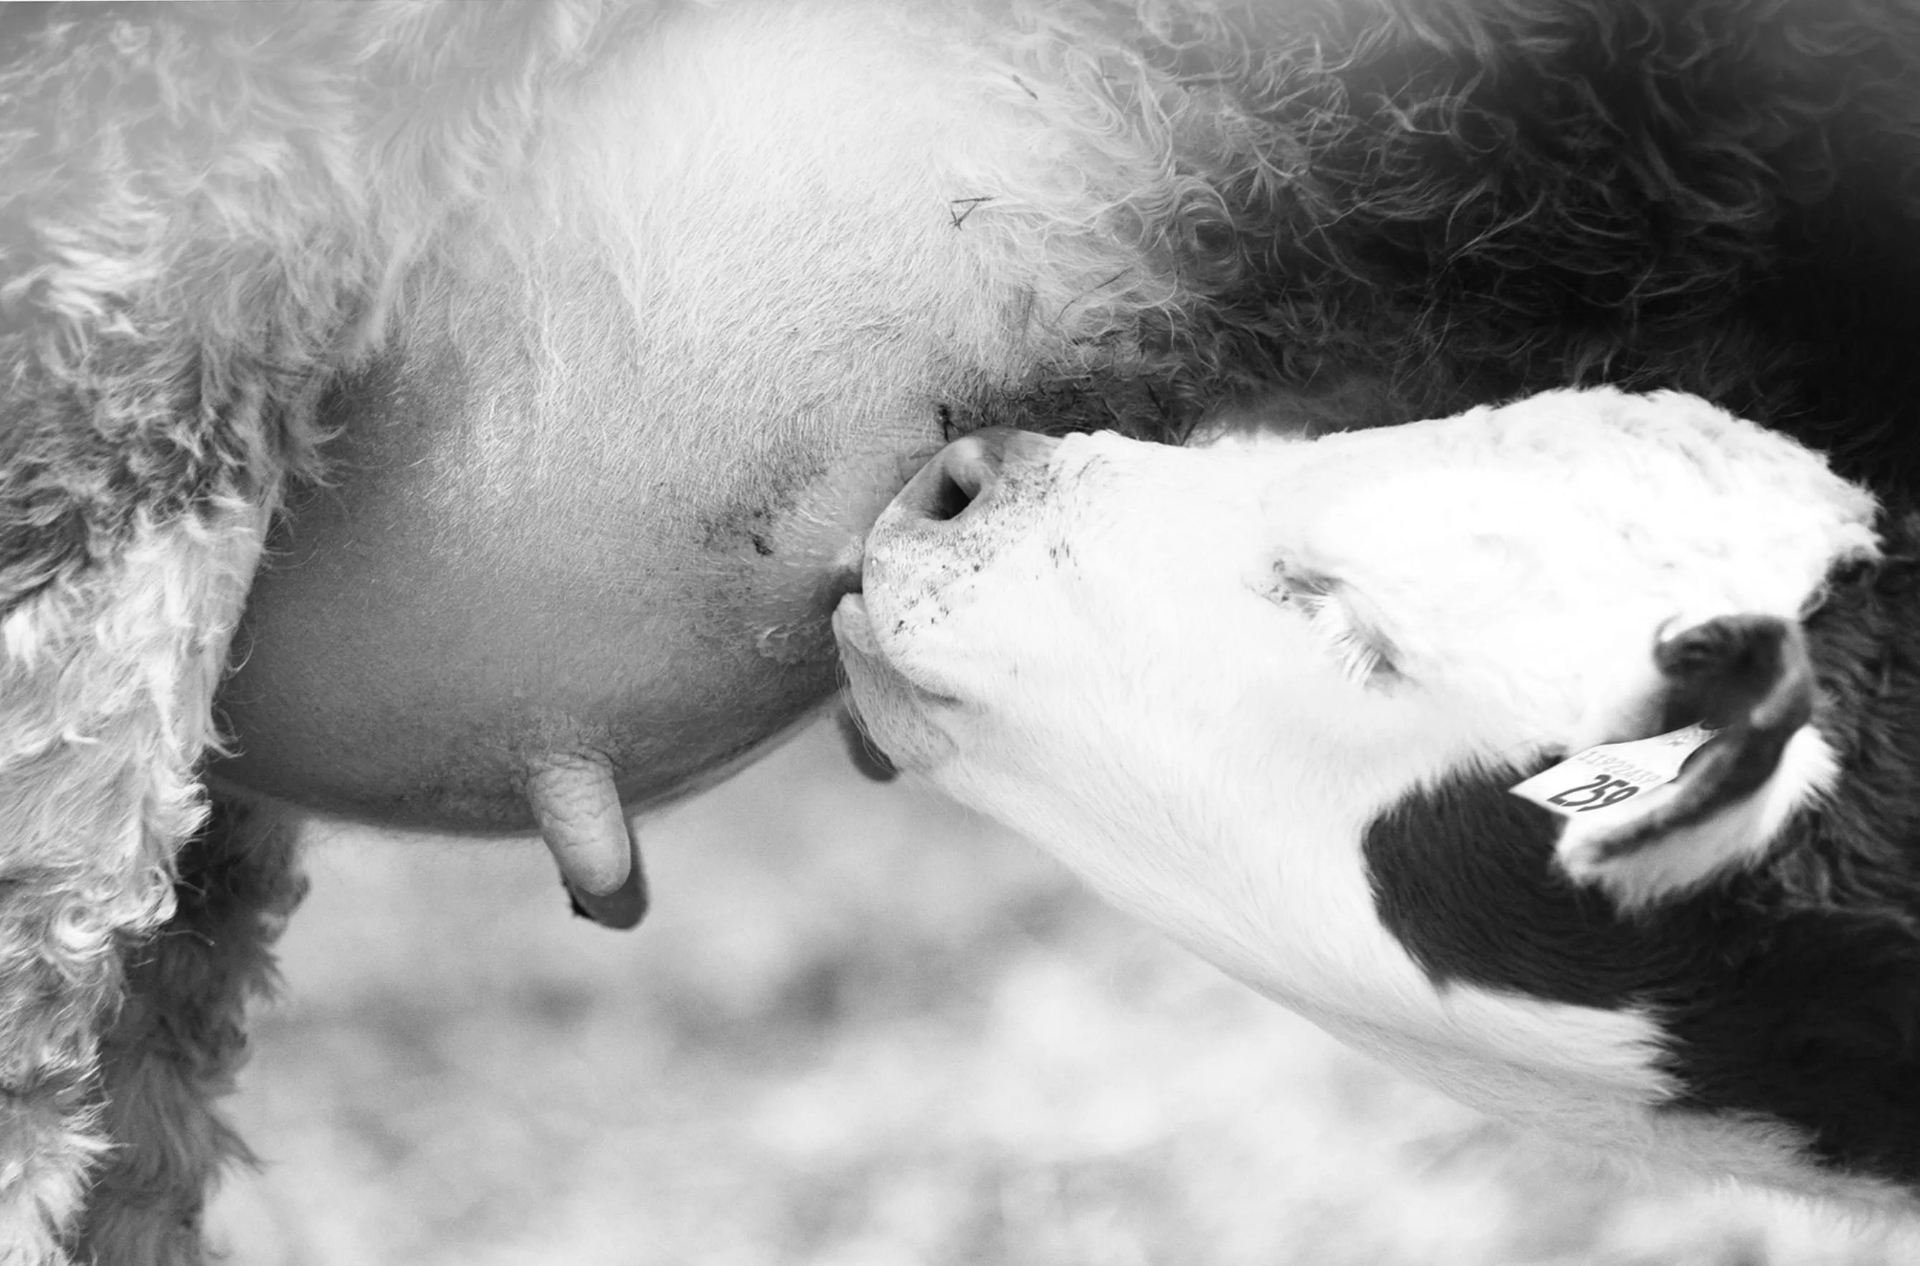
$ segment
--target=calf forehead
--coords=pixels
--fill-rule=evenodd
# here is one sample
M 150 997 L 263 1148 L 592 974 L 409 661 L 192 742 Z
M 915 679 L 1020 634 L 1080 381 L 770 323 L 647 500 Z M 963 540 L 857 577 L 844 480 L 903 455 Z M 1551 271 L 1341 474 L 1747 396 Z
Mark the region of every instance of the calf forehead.
M 1551 394 L 1499 408 L 1389 430 L 1331 436 L 1299 448 L 1278 473 L 1266 496 L 1279 566 L 1339 583 L 1358 618 L 1384 633 L 1415 672 L 1466 673 L 1476 688 L 1515 704 L 1581 708 L 1593 691 L 1619 688 L 1643 674 L 1652 639 L 1663 622 L 1740 611 L 1794 617 L 1838 560 L 1874 551 L 1874 501 L 1864 491 L 1833 476 L 1820 456 L 1686 396 L 1638 397 L 1602 390 Z
M 1807 584 L 1820 575 L 1834 556 L 1871 539 L 1872 498 L 1831 474 L 1821 456 L 1690 397 L 1666 393 L 1636 397 L 1605 389 L 1547 394 L 1499 408 L 1398 428 L 1330 436 L 1305 449 L 1270 497 L 1279 525 L 1311 547 L 1358 560 L 1390 533 L 1398 550 L 1432 540 L 1458 552 L 1481 547 L 1546 554 L 1560 548 L 1602 549 L 1621 567 L 1655 570 L 1684 566 L 1763 584 L 1786 568 L 1782 584 Z M 1770 555 L 1764 567 L 1751 564 L 1749 554 Z

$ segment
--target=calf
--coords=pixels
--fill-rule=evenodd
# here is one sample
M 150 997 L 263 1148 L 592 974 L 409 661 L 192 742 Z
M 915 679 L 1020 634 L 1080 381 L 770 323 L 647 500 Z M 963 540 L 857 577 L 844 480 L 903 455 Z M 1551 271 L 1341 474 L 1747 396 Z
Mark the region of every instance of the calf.
M 843 599 L 835 623 L 855 703 L 873 740 L 898 764 L 1041 842 L 1108 898 L 1329 1031 L 1478 1108 L 1617 1151 L 1798 1189 L 1886 1200 L 1920 1189 L 1920 733 L 1912 554 L 1920 519 L 1888 513 L 1811 451 L 1686 395 L 1598 390 L 1543 395 L 1434 422 L 1309 438 L 1269 435 L 1174 450 L 1107 436 L 974 436 L 951 445 L 885 511 L 867 544 L 863 594 Z

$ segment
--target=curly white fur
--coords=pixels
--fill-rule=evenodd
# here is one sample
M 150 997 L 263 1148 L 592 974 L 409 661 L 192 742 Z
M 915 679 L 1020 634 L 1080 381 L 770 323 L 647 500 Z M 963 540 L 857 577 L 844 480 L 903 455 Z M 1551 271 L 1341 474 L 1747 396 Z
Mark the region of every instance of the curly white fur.
M 121 938 L 147 935 L 172 914 L 171 849 L 199 825 L 204 807 L 194 768 L 214 738 L 210 708 L 264 531 L 263 508 L 241 502 L 161 527 L 143 526 L 116 563 L 44 592 L 0 621 L 7 656 L 0 668 L 0 712 L 9 718 L 0 763 L 0 820 L 9 824 L 0 859 L 7 889 L 0 913 L 0 1030 L 7 1034 L 0 1071 L 10 1121 L 0 1136 L 0 1261 L 38 1261 L 56 1258 L 55 1228 L 70 1222 L 84 1192 L 85 1164 L 105 1146 L 88 1100 L 100 1018 L 113 1008 L 121 980 Z

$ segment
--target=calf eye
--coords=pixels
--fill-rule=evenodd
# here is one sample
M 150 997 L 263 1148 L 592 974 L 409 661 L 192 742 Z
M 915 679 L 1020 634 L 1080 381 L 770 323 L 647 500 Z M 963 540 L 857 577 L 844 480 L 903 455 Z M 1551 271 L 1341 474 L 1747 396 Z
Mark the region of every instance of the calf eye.
M 1315 611 L 1331 597 L 1337 583 L 1330 578 L 1308 572 L 1295 570 L 1283 563 L 1276 564 L 1274 570 L 1276 585 L 1272 595 L 1275 601 L 1285 605 L 1294 605 L 1310 613 Z
M 1338 580 L 1306 570 L 1296 569 L 1282 563 L 1274 567 L 1275 584 L 1266 595 L 1278 605 L 1296 610 L 1308 620 L 1310 629 L 1350 679 L 1363 684 L 1378 685 L 1397 675 L 1392 643 L 1385 635 L 1357 617 Z

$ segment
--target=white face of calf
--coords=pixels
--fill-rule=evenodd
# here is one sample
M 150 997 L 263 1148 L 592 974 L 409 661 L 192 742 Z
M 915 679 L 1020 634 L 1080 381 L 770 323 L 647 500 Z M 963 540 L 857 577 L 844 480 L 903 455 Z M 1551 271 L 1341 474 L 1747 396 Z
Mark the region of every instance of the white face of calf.
M 1473 1103 L 1588 1134 L 1644 1143 L 1649 1132 L 1715 1166 L 1768 1172 L 1749 1135 L 1695 1131 L 1681 1144 L 1642 1110 L 1674 1092 L 1653 1060 L 1662 1032 L 1635 1006 L 1577 1006 L 1441 978 L 1385 926 L 1365 843 L 1391 809 L 1465 771 L 1533 769 L 1571 748 L 1657 733 L 1676 690 L 1654 667 L 1655 643 L 1716 616 L 1761 616 L 1788 630 L 1836 561 L 1873 551 L 1873 503 L 1803 449 L 1686 397 L 1562 392 L 1442 421 L 1305 440 L 1269 437 L 1177 450 L 1104 436 L 975 438 L 952 447 L 883 514 L 867 545 L 864 595 L 845 600 L 835 620 L 855 704 L 874 741 L 900 765 L 1043 844 L 1105 895 L 1265 992 Z M 1646 847 L 1604 857 L 1572 830 L 1559 840 L 1560 862 L 1632 903 L 1693 886 L 1763 848 L 1765 834 L 1826 777 L 1820 740 L 1798 712 L 1758 786 L 1690 816 Z

